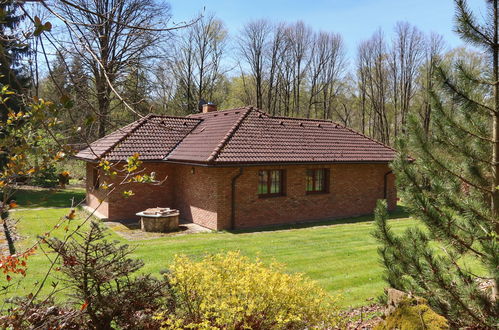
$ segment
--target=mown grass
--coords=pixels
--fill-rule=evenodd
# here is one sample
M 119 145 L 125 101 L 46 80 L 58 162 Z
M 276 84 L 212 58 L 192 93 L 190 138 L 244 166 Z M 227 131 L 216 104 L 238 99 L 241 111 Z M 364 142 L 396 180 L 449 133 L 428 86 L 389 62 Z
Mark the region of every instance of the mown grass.
M 373 226 L 372 217 L 363 217 L 341 220 L 334 220 L 313 224 L 268 228 L 256 231 L 245 231 L 204 233 L 137 241 L 127 241 L 109 230 L 109 238 L 128 244 L 134 248 L 133 256 L 142 259 L 145 264 L 141 272 L 159 275 L 161 270 L 166 270 L 176 254 L 184 254 L 194 258 L 200 258 L 204 255 L 218 252 L 236 250 L 252 258 L 259 258 L 266 262 L 278 262 L 284 264 L 287 271 L 304 273 L 333 295 L 341 295 L 341 307 L 360 306 L 368 303 L 367 299 L 374 298 L 381 294 L 386 285 L 382 279 L 382 270 L 377 252 L 377 244 L 372 236 Z M 15 212 L 14 217 L 20 219 L 16 227 L 24 239 L 16 244 L 19 250 L 25 249 L 33 244 L 38 236 L 50 230 L 69 213 L 69 209 L 48 209 L 46 210 L 27 210 Z M 14 294 L 27 294 L 33 291 L 35 284 L 42 279 L 49 266 L 49 259 L 39 250 L 29 261 L 28 275 L 16 290 Z M 402 209 L 393 214 L 390 223 L 394 230 L 399 232 L 416 223 L 405 214 Z M 61 205 L 71 198 L 71 191 L 53 194 L 47 200 L 39 199 L 37 203 L 31 203 L 31 208 L 40 205 Z M 69 232 L 84 220 L 85 213 L 79 213 L 77 219 L 70 221 L 68 228 Z M 66 223 L 52 232 L 51 236 L 64 236 Z M 49 292 L 51 283 L 57 281 L 57 272 L 49 278 L 47 287 L 43 292 Z M 32 193 L 28 196 L 18 195 L 20 206 L 24 206 L 21 201 L 38 195 Z M 0 285 L 4 279 L 0 277 Z M 78 191 L 76 197 L 80 197 Z
M 20 189 L 13 195 L 12 199 L 15 199 L 20 208 L 58 207 L 71 207 L 72 202 L 76 205 L 85 199 L 85 190 L 81 188 L 71 188 L 67 189 Z

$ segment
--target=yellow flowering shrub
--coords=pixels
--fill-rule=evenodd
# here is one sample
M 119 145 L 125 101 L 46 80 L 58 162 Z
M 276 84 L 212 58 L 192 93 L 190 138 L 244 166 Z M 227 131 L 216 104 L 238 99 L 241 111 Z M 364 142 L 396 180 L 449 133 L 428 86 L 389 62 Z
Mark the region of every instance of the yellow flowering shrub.
M 175 297 L 171 309 L 158 315 L 164 329 L 190 328 L 195 329 L 283 329 L 328 328 L 339 325 L 340 321 L 339 311 L 334 299 L 313 282 L 298 274 L 285 274 L 281 266 L 274 264 L 266 267 L 259 259 L 254 262 L 236 252 L 229 253 L 209 256 L 200 261 L 194 261 L 184 256 L 176 257 L 167 276 Z

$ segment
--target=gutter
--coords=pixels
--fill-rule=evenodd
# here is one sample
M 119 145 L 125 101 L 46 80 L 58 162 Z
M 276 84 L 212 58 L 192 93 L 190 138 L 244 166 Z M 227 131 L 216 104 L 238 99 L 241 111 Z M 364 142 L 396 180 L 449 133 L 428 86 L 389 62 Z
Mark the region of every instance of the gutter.
M 392 174 L 394 172 L 392 170 L 388 171 L 388 172 L 384 174 L 384 192 L 383 199 L 387 200 L 388 190 L 387 182 L 388 178 L 388 175 Z
M 298 162 L 294 161 L 284 162 L 237 162 L 232 163 L 226 162 L 214 162 L 208 163 L 205 161 L 192 161 L 170 160 L 142 160 L 142 162 L 162 162 L 176 164 L 193 166 L 212 167 L 240 167 L 263 166 L 273 166 L 296 165 L 310 165 L 343 164 L 389 164 L 392 160 L 372 161 L 304 161 Z
M 235 207 L 236 189 L 236 181 L 243 173 L 243 167 L 240 167 L 239 170 L 238 174 L 237 174 L 232 178 L 231 185 L 231 219 L 230 217 L 231 225 L 231 229 L 235 229 L 235 215 L 236 211 Z
M 384 161 L 307 161 L 295 162 L 291 161 L 287 162 L 236 162 L 232 163 L 222 162 L 214 162 L 208 163 L 204 161 L 184 161 L 176 160 L 154 159 L 142 159 L 138 159 L 144 163 L 166 163 L 190 166 L 213 167 L 219 168 L 226 167 L 240 167 L 263 166 L 274 166 L 297 165 L 318 165 L 341 164 L 389 164 L 391 161 L 382 160 Z M 71 156 L 72 158 L 92 163 L 99 163 L 98 159 L 94 160 L 90 159 Z M 126 158 L 121 160 L 109 160 L 109 162 L 114 163 L 125 162 Z

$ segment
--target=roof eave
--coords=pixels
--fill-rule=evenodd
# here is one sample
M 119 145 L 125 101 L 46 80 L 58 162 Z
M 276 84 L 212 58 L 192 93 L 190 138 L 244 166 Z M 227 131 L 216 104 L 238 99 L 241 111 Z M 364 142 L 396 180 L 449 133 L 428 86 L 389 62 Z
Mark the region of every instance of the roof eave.
M 278 166 L 293 165 L 297 165 L 338 164 L 389 164 L 394 160 L 373 160 L 351 161 L 295 161 L 281 162 L 277 161 L 257 162 L 223 162 L 219 161 L 213 162 L 200 161 L 180 160 L 176 160 L 170 159 L 163 162 L 177 164 L 198 166 L 213 167 L 229 167 L 252 166 Z
M 70 158 L 77 159 L 77 160 L 81 160 L 89 162 L 96 162 L 99 160 L 95 158 L 88 158 L 75 155 L 72 156 L 70 156 Z

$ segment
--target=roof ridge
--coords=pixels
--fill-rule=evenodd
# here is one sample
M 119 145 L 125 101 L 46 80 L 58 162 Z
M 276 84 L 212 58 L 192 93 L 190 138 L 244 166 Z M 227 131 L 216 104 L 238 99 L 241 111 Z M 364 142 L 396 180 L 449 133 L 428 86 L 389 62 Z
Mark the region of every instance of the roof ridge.
M 258 108 L 253 108 L 253 111 L 255 111 L 266 116 L 270 118 L 271 118 L 273 117 L 264 111 Z
M 190 117 L 188 116 L 190 115 L 184 116 L 175 116 L 159 114 L 151 114 L 153 113 L 146 115 L 150 117 L 168 118 L 179 119 L 183 119 L 194 120 L 199 121 L 201 119 Z M 145 118 L 144 116 L 143 118 Z
M 189 119 L 196 119 L 197 123 L 197 124 L 192 127 L 190 131 L 185 134 L 175 145 L 173 148 L 171 148 L 170 152 L 161 159 L 163 160 L 167 160 L 168 156 L 174 152 L 177 148 L 184 140 L 184 139 L 192 133 L 194 129 L 196 129 L 198 126 L 202 121 L 201 119 L 191 118 Z
M 190 114 L 187 116 L 190 118 L 197 118 L 192 116 L 198 116 L 215 115 L 219 113 L 221 113 L 229 111 L 238 111 L 251 109 L 254 107 L 250 106 L 245 106 L 241 107 L 238 107 L 229 109 L 219 110 L 204 113 L 202 112 Z
M 277 116 L 269 116 L 270 118 L 279 119 L 293 120 L 300 121 L 307 121 L 322 122 L 335 123 L 334 121 L 327 119 L 319 119 L 311 118 L 295 117 Z
M 100 158 L 104 158 L 106 154 L 107 154 L 116 147 L 120 143 L 124 141 L 130 134 L 134 132 L 140 127 L 144 125 L 148 120 L 151 116 L 151 114 L 149 114 L 145 116 L 130 124 L 131 125 L 135 123 L 138 123 L 131 130 L 126 133 L 119 139 L 113 144 L 104 152 L 102 154 Z
M 220 142 L 215 149 L 210 155 L 206 161 L 211 162 L 215 160 L 215 159 L 223 148 L 229 141 L 235 133 L 241 124 L 251 111 L 253 111 L 253 107 L 244 107 L 240 109 L 244 109 L 245 111 L 232 127 L 230 129 Z

